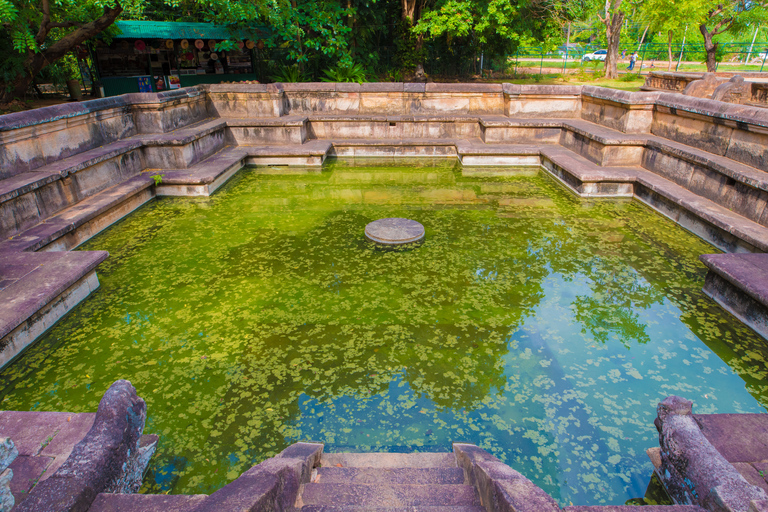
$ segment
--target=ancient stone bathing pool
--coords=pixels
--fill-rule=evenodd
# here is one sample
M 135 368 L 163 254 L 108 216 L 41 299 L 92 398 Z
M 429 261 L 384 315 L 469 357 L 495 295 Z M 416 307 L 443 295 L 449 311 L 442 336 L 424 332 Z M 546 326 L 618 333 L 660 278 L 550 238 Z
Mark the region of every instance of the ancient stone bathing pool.
M 107 249 L 111 255 L 99 269 L 101 288 L 2 373 L 2 409 L 94 411 L 103 392 L 117 378 L 129 379 L 148 403 L 147 433 L 161 434 L 160 446 L 144 484 L 146 492 L 209 493 L 299 439 L 325 442 L 327 451 L 449 451 L 451 441 L 477 443 L 530 478 L 563 504 L 621 503 L 643 494 L 653 471 L 644 449 L 658 445 L 654 423 L 656 403 L 673 393 L 693 399 L 697 413 L 763 412 L 768 400 L 765 382 L 765 343 L 702 294 L 705 271 L 697 256 L 716 250 L 635 200 L 579 200 L 538 170 L 463 169 L 451 159 L 333 161 L 320 171 L 285 168 L 246 168 L 211 198 L 165 198 L 152 202 L 88 242 L 82 249 Z M 383 217 L 406 217 L 425 225 L 427 236 L 421 246 L 382 251 L 363 237 L 365 224 Z

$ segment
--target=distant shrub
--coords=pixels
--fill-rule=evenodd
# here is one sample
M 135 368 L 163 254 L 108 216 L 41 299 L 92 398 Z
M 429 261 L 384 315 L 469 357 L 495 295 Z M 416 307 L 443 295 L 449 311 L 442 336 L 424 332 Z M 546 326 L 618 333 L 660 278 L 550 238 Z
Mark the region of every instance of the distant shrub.
M 638 73 L 627 73 L 620 76 L 619 80 L 623 82 L 629 82 L 636 81 L 642 79 L 642 76 Z
M 322 81 L 327 82 L 354 82 L 361 83 L 367 81 L 365 68 L 360 64 L 358 63 L 350 66 L 345 66 L 339 65 L 334 68 L 331 68 L 324 71 L 326 77 L 321 78 Z
M 292 65 L 282 65 L 278 67 L 276 73 L 270 76 L 273 81 L 287 83 L 304 82 L 308 82 L 310 78 L 306 74 L 302 72 L 297 64 Z

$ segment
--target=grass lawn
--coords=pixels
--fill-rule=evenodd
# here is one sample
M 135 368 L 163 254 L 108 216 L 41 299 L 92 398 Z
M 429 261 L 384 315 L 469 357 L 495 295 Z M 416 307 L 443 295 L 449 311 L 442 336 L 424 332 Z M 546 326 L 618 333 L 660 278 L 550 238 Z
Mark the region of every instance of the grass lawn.
M 573 75 L 566 79 L 559 75 L 542 75 L 542 77 L 510 78 L 494 81 L 519 84 L 546 85 L 591 85 L 630 91 L 638 91 L 645 81 L 644 76 L 632 75 L 631 79 L 626 78 L 614 79 L 604 79 L 606 78 L 593 79 L 577 77 Z

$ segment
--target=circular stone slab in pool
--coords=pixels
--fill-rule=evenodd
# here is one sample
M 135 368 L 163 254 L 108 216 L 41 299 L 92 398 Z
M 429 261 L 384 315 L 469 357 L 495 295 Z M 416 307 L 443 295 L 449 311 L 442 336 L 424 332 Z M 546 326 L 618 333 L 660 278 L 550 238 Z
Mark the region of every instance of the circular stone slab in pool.
M 413 220 L 402 218 L 384 218 L 369 223 L 365 228 L 365 236 L 370 240 L 379 244 L 392 245 L 401 245 L 419 241 L 425 237 L 425 230 L 422 224 Z

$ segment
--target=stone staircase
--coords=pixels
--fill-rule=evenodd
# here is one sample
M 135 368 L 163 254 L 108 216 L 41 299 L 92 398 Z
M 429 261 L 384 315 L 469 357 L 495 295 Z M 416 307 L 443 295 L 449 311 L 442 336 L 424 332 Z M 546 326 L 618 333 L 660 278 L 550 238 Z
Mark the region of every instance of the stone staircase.
M 343 512 L 362 511 L 381 512 L 415 510 L 423 511 L 478 512 L 485 510 L 474 487 L 468 483 L 464 470 L 457 466 L 454 453 L 329 453 L 321 456 L 321 466 L 313 470 L 310 482 L 305 484 L 296 502 L 296 510 L 307 512 Z
M 88 512 L 224 512 L 247 511 L 331 512 L 634 512 L 637 507 L 620 505 L 598 506 L 571 506 L 561 509 L 553 498 L 523 475 L 475 445 L 460 443 L 453 444 L 453 453 L 323 453 L 323 444 L 295 443 L 274 457 L 266 460 L 246 471 L 237 479 L 210 495 L 163 495 L 99 493 L 88 508 Z M 692 505 L 649 506 L 646 512 L 707 512 L 702 508 Z

